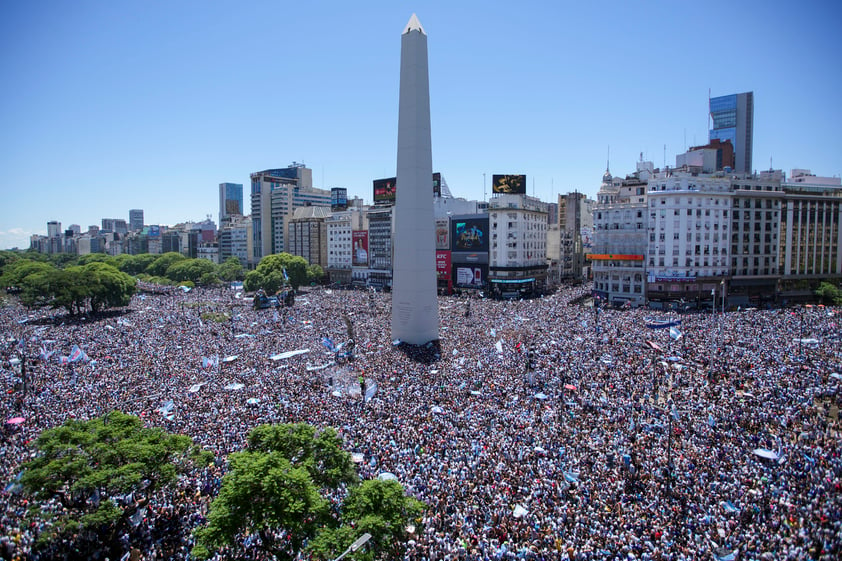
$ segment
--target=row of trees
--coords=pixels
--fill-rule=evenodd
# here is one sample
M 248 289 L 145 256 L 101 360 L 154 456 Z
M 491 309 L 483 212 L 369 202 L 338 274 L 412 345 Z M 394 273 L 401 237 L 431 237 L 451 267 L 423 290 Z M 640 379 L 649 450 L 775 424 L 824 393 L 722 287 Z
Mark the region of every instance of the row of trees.
M 221 264 L 217 265 L 208 260 L 188 258 L 177 252 L 170 252 L 162 254 L 147 254 L 110 256 L 102 253 L 95 253 L 78 256 L 70 254 L 47 255 L 30 251 L 24 252 L 0 251 L 0 271 L 6 266 L 21 260 L 34 261 L 53 265 L 57 268 L 64 269 L 74 266 L 83 266 L 92 263 L 105 263 L 122 272 L 142 280 L 159 284 L 178 284 L 183 283 L 210 286 L 224 282 L 244 280 L 244 269 L 238 258 L 230 257 Z
M 50 307 L 54 309 L 65 308 L 70 315 L 91 311 L 95 313 L 107 308 L 127 306 L 136 290 L 136 280 L 131 276 L 103 262 L 92 262 L 82 265 L 74 265 L 61 269 L 48 262 L 24 260 L 15 261 L 4 266 L 0 278 L 0 284 L 19 293 L 21 301 L 26 307 Z
M 318 265 L 311 265 L 302 257 L 284 253 L 270 255 L 263 258 L 255 269 L 247 274 L 238 258 L 230 257 L 219 266 L 205 259 L 190 259 L 177 252 L 169 252 L 161 255 L 149 254 L 110 256 L 100 253 L 78 256 L 67 254 L 46 255 L 35 252 L 0 251 L 0 275 L 7 266 L 23 260 L 52 265 L 59 270 L 75 266 L 83 266 L 93 263 L 107 264 L 122 272 L 144 281 L 159 284 L 179 284 L 211 286 L 221 283 L 244 280 L 244 286 L 247 291 L 264 290 L 271 295 L 287 284 L 298 290 L 299 286 L 322 282 L 325 271 Z
M 397 481 L 371 480 L 359 483 L 351 458 L 334 429 L 317 430 L 306 423 L 256 426 L 249 435 L 247 450 L 229 455 L 229 469 L 212 504 L 205 525 L 196 529 L 193 556 L 204 560 L 223 548 L 233 558 L 242 557 L 244 547 L 258 548 L 278 560 L 293 559 L 302 551 L 315 560 L 334 559 L 365 532 L 371 534 L 370 550 L 355 552 L 353 559 L 400 558 L 410 524 L 417 523 L 425 505 L 408 496 Z M 149 503 L 156 492 L 174 483 L 179 475 L 201 468 L 213 459 L 211 454 L 196 447 L 188 437 L 168 434 L 161 429 L 145 427 L 140 419 L 114 410 L 103 417 L 87 421 L 72 420 L 59 427 L 46 430 L 34 441 L 35 457 L 24 465 L 17 485 L 33 500 L 27 517 L 41 525 L 48 502 L 60 502 L 60 514 L 50 517 L 35 547 L 37 553 L 59 557 L 66 553 L 57 549 L 66 547 L 86 555 L 105 554 L 118 559 L 122 554 L 119 537 L 132 531 L 132 520 Z M 246 535 L 252 536 L 250 547 L 242 545 Z M 341 505 L 330 502 L 341 496 Z

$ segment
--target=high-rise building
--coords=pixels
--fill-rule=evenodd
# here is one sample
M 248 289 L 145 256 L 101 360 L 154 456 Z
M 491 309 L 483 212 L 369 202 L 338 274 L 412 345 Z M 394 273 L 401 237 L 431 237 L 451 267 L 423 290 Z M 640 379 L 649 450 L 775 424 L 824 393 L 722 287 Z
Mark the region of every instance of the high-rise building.
M 128 231 L 128 225 L 124 219 L 115 219 L 103 218 L 102 221 L 101 229 L 108 232 L 120 234 L 126 234 Z
M 432 161 L 427 36 L 414 13 L 402 33 L 400 75 L 397 159 L 397 183 L 400 187 L 397 193 L 394 211 L 394 257 L 391 329 L 393 338 L 414 345 L 421 345 L 439 339 L 433 203 L 431 193 Z
M 297 207 L 288 222 L 288 235 L 286 240 L 287 252 L 293 255 L 302 256 L 310 265 L 318 265 L 324 269 L 327 265 L 327 229 L 326 220 L 330 215 L 330 208 L 322 206 Z
M 231 216 L 243 216 L 243 184 L 227 183 L 219 183 L 219 223 L 222 224 L 223 220 Z
M 60 237 L 62 233 L 61 228 L 61 222 L 57 221 L 49 221 L 47 224 L 47 236 L 50 238 Z
M 331 206 L 331 191 L 312 187 L 312 170 L 294 161 L 291 167 L 265 170 L 251 174 L 251 214 L 253 226 L 253 252 L 250 261 L 254 266 L 265 256 L 286 251 L 285 247 L 286 225 L 294 210 L 303 206 Z
M 131 209 L 129 212 L 129 227 L 130 231 L 137 232 L 143 230 L 144 224 L 144 211 L 141 209 Z
M 709 102 L 709 108 L 712 121 L 712 128 L 709 134 L 709 140 L 718 139 L 722 141 L 730 140 L 734 150 L 735 167 L 733 171 L 741 173 L 752 173 L 753 125 L 753 91 L 711 98 Z

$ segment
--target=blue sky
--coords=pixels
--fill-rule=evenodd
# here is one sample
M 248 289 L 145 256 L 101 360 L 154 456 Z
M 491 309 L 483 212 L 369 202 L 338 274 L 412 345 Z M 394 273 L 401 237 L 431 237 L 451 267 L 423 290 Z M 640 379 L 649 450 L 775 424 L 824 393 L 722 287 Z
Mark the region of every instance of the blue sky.
M 685 147 L 707 142 L 707 96 L 755 91 L 754 168 L 804 168 L 823 176 L 842 175 L 842 44 L 838 39 L 842 7 L 831 1 L 585 2 L 294 2 L 44 0 L 0 3 L 0 243 L 0 247 L 27 247 L 30 233 L 46 234 L 46 221 L 97 226 L 103 217 L 127 218 L 129 208 L 144 208 L 146 224 L 169 224 L 218 215 L 218 183 L 242 182 L 247 200 L 250 172 L 302 162 L 312 169 L 315 187 L 341 186 L 371 202 L 371 180 L 395 174 L 400 33 L 414 11 L 428 34 L 434 169 L 443 173 L 454 196 L 483 199 L 483 174 L 525 173 L 529 192 L 547 201 L 574 189 L 595 196 L 610 152 L 612 174 L 632 172 L 641 152 L 657 166 L 672 164 Z

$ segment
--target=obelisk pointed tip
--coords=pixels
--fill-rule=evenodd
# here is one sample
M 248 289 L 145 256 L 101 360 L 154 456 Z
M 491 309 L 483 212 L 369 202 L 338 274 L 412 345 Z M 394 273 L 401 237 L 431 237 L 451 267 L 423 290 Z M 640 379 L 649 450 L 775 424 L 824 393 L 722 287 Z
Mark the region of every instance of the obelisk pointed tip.
M 427 35 L 426 34 L 422 26 L 415 13 L 413 13 L 408 23 L 403 32 L 403 35 L 415 30 L 420 31 L 423 35 Z

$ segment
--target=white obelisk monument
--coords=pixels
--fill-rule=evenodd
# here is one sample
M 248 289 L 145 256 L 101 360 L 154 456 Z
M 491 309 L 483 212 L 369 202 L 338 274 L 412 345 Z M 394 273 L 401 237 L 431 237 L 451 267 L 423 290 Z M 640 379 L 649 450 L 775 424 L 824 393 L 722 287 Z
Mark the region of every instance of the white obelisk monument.
M 396 201 L 393 217 L 394 239 L 392 298 L 392 338 L 414 345 L 421 345 L 439 339 L 433 204 L 431 137 L 427 37 L 417 17 L 413 14 L 403 32 L 401 43 L 400 87 L 397 162 Z

